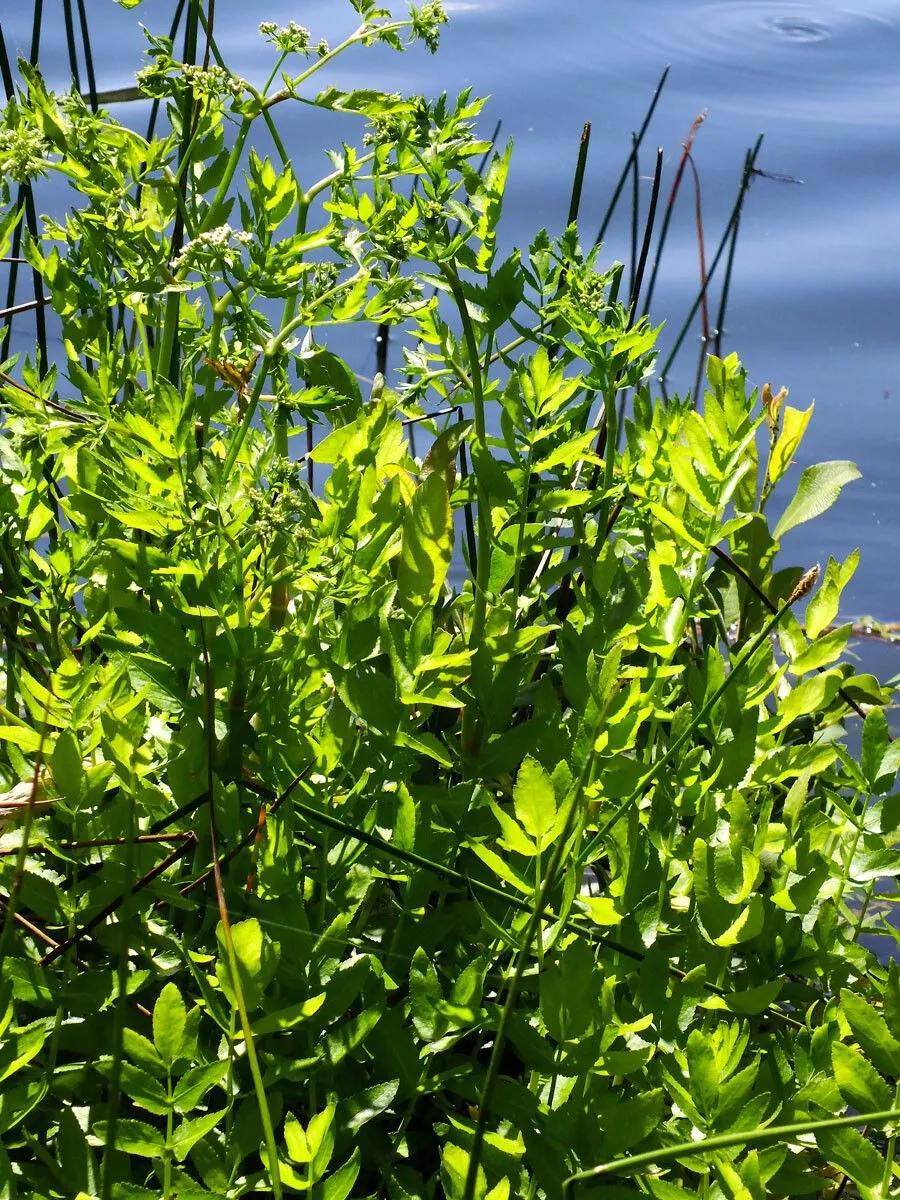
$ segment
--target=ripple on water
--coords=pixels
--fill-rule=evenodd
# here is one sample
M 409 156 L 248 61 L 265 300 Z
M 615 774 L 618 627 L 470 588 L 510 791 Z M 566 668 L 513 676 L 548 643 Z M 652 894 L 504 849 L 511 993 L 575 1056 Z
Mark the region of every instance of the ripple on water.
M 830 29 L 826 24 L 807 17 L 788 15 L 778 15 L 765 18 L 763 24 L 777 35 L 792 41 L 806 43 L 814 43 L 826 40 L 830 35 Z
M 640 6 L 613 0 L 622 18 L 616 30 L 615 59 L 629 63 L 672 63 L 674 86 L 679 79 L 717 108 L 780 118 L 789 110 L 792 120 L 851 122 L 862 127 L 895 124 L 900 90 L 900 0 L 685 0 L 677 5 L 668 0 L 647 0 Z M 584 49 L 580 43 L 571 53 L 580 57 Z

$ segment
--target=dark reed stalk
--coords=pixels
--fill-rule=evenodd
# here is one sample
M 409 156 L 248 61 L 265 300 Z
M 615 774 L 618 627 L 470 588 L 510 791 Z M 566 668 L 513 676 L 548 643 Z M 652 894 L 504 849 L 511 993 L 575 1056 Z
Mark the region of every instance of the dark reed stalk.
M 629 295 L 634 296 L 637 270 L 638 246 L 638 234 L 640 219 L 640 186 L 639 157 L 636 133 L 632 132 L 632 192 L 630 234 L 630 258 Z
M 701 307 L 702 319 L 702 331 L 704 340 L 708 342 L 710 338 L 710 330 L 708 304 L 706 289 L 707 280 L 704 231 L 703 227 L 701 187 L 699 174 L 693 156 L 689 152 L 687 158 L 693 175 L 695 198 L 695 218 L 698 248 L 700 285 L 703 295 Z
M 725 274 L 713 333 L 714 341 L 714 353 L 717 357 L 721 357 L 722 343 L 727 302 L 729 297 L 736 250 L 740 227 L 740 217 L 735 223 L 730 240 L 726 262 Z
M 577 222 L 582 196 L 584 179 L 591 135 L 591 121 L 585 121 L 582 131 L 573 179 L 567 218 L 567 227 Z
M 208 70 L 210 63 L 210 57 L 213 45 L 215 21 L 215 0 L 207 0 L 207 16 L 204 23 L 205 37 L 203 64 L 203 69 Z
M 655 221 L 662 176 L 664 154 L 662 148 L 658 146 L 650 200 L 638 265 L 635 275 L 630 300 L 630 305 L 633 322 L 638 311 L 638 301 L 643 282 Z
M 159 365 L 165 369 L 169 380 L 175 382 L 179 373 L 180 347 L 177 325 L 177 315 L 180 297 L 175 293 L 167 298 L 166 323 L 174 325 L 169 363 Z M 201 0 L 190 0 L 185 23 L 183 58 L 184 64 L 194 64 L 196 60 L 200 20 L 198 11 Z M 195 113 L 195 103 L 192 89 L 187 87 L 181 114 L 181 133 L 178 159 L 180 168 L 189 152 Z M 169 251 L 170 257 L 176 257 L 184 245 L 184 209 L 183 204 L 186 194 L 187 180 L 182 172 L 179 184 L 182 202 L 177 208 Z
M 655 257 L 643 310 L 644 314 L 649 312 L 664 248 L 687 161 L 696 134 L 706 117 L 706 110 L 702 110 L 693 123 L 683 146 L 683 150 L 666 206 Z
M 160 98 L 154 98 L 151 104 L 146 133 L 146 139 L 149 143 L 153 137 L 161 103 Z M 169 39 L 174 43 L 184 10 L 186 0 L 178 0 L 169 31 Z M 139 88 L 118 89 L 123 94 L 118 97 L 119 102 L 126 100 L 138 100 L 144 98 Z M 97 100 L 106 103 L 117 102 L 112 98 L 117 94 L 113 93 L 100 93 Z M 128 336 L 128 345 L 133 348 L 137 338 L 137 327 L 133 325 Z M 124 308 L 120 304 L 117 314 L 120 330 L 124 327 L 125 315 Z M 153 326 L 149 326 L 147 330 L 148 341 L 152 348 L 155 343 L 155 331 Z M 139 202 L 139 186 L 135 191 L 135 203 Z
M 33 311 L 39 307 L 52 303 L 51 297 L 44 297 L 40 300 L 32 300 L 23 302 L 8 309 L 4 309 L 0 310 L 0 318 L 10 317 L 28 311 Z
M 2 83 L 6 100 L 9 101 L 14 94 L 15 86 L 3 35 L 2 24 L 0 24 L 0 80 Z M 15 261 L 24 262 L 24 259 L 13 260 L 8 258 L 3 261 Z
M 178 0 L 169 31 L 169 39 L 174 42 L 177 35 L 187 0 Z M 153 138 L 160 110 L 161 101 L 157 98 L 152 101 L 146 136 L 148 142 Z
M 78 60 L 71 0 L 63 0 L 64 25 L 67 49 L 72 79 L 77 91 L 81 92 L 80 74 Z
M 43 0 L 34 0 L 32 24 L 32 40 L 29 55 L 29 61 L 31 65 L 36 65 L 39 55 L 40 39 L 42 26 Z
M 630 154 L 617 183 L 595 239 L 595 245 L 603 241 L 608 227 L 617 206 L 619 198 L 631 171 L 632 163 L 632 157 L 640 147 L 658 103 L 669 74 L 670 67 L 666 66 L 662 73 Z
M 26 261 L 21 257 L 22 225 L 20 221 L 14 229 L 10 253 L 5 308 L 8 312 L 0 339 L 0 356 L 5 357 L 11 346 L 13 317 L 15 308 L 19 265 Z M 43 309 L 43 281 L 37 271 L 32 267 L 33 296 L 36 305 L 35 316 L 36 335 L 39 353 L 39 370 L 42 376 L 46 371 L 48 358 L 46 321 Z M 16 207 L 25 209 L 25 220 L 30 233 L 37 239 L 37 221 L 33 194 L 30 184 L 20 184 L 17 190 Z M 0 72 L 7 101 L 14 97 L 15 87 L 2 26 L 0 22 Z M 36 2 L 30 57 L 31 65 L 36 65 L 40 42 L 40 17 L 43 5 Z
M 730 293 L 732 275 L 741 217 L 740 212 L 735 222 L 727 258 L 725 276 L 713 334 L 715 346 L 714 352 L 717 357 L 721 357 L 721 346 L 724 333 L 725 314 Z M 750 178 L 760 177 L 777 182 L 802 185 L 803 181 L 787 174 L 767 172 L 754 166 L 748 166 L 749 150 L 745 160 L 745 170 L 749 170 Z
M 739 212 L 735 220 L 727 255 L 725 272 L 718 310 L 716 316 L 714 333 L 715 345 L 714 353 L 717 357 L 721 357 L 722 340 L 724 335 L 724 329 L 725 317 L 730 290 L 737 244 L 740 229 L 741 213 Z M 744 171 L 746 172 L 751 168 L 749 163 L 750 151 L 745 156 Z
M 82 41 L 89 100 L 92 109 L 96 111 L 98 107 L 98 98 L 91 41 L 84 0 L 77 0 L 80 28 Z
M 701 307 L 701 339 L 693 390 L 692 394 L 696 400 L 701 388 L 704 366 L 711 337 L 709 318 L 708 298 L 706 290 L 707 277 L 704 232 L 703 225 L 701 188 L 699 174 L 692 154 L 687 155 L 693 176 L 695 199 L 695 216 L 699 263 L 700 287 L 703 297 Z
M 724 232 L 707 274 L 706 284 L 696 298 L 679 333 L 674 346 L 660 373 L 660 382 L 664 381 L 681 347 L 710 282 L 713 277 L 730 238 L 733 229 L 740 215 L 752 177 L 754 165 L 762 144 L 764 135 L 760 134 L 747 158 L 737 196 Z

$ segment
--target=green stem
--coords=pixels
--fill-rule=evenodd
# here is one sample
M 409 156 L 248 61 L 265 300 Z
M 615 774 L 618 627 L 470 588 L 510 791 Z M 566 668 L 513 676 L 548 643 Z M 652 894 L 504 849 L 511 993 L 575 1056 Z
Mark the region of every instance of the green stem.
M 285 88 L 265 99 L 264 107 L 269 108 L 288 99 L 297 98 L 295 89 L 349 48 L 375 33 L 398 32 L 410 26 L 409 20 L 376 25 L 366 22 L 333 49 L 324 54 L 304 72 L 290 80 L 290 88 Z
M 231 440 L 227 456 L 222 468 L 222 486 L 224 487 L 245 441 L 257 409 L 271 364 L 296 328 L 305 323 L 307 314 L 302 313 L 284 324 L 279 332 L 270 339 L 263 352 L 253 390 L 249 398 L 242 421 Z M 352 277 L 335 286 L 331 291 L 323 295 L 320 300 L 327 300 L 342 290 L 355 284 L 361 275 L 357 271 Z M 310 249 L 328 245 L 328 239 L 324 237 L 314 244 L 310 244 Z
M 493 1045 L 486 1076 L 478 1106 L 478 1114 L 471 1146 L 463 1195 L 463 1200 L 474 1200 L 480 1161 L 493 1094 L 500 1068 L 500 1064 L 514 1010 L 517 1004 L 534 937 L 543 918 L 546 905 L 566 853 L 570 852 L 569 841 L 582 806 L 580 802 L 585 788 L 592 782 L 597 755 L 592 751 L 588 756 L 573 790 L 564 826 L 558 838 L 539 892 L 524 931 L 521 949 L 518 955 L 514 972 L 510 981 Z
M 660 1163 L 721 1149 L 793 1139 L 811 1133 L 850 1126 L 882 1126 L 900 1118 L 900 1107 L 892 1109 L 835 1118 L 828 1118 L 779 1126 L 760 1126 L 753 1129 L 732 1132 L 647 1151 L 640 1154 L 604 1163 L 572 1175 L 564 1181 L 562 1190 L 563 1200 L 567 1200 L 575 1184 L 589 1181 L 609 1173 L 622 1174 Z
M 477 651 L 483 646 L 487 612 L 487 600 L 491 566 L 492 532 L 489 496 L 478 461 L 487 448 L 486 420 L 482 369 L 474 327 L 468 309 L 460 278 L 451 263 L 441 262 L 440 269 L 447 281 L 459 314 L 469 359 L 474 423 L 473 458 L 477 503 L 478 541 L 474 600 L 469 646 Z M 470 703 L 463 713 L 463 745 L 468 749 L 477 749 L 478 737 L 473 707 Z
M 166 1138 L 163 1159 L 163 1200 L 171 1200 L 172 1184 L 172 1152 L 173 1122 L 174 1118 L 172 1080 L 171 1069 L 167 1073 L 167 1090 L 168 1108 L 166 1116 Z
M 887 1197 L 889 1193 L 889 1186 L 893 1170 L 896 1146 L 896 1130 L 891 1128 L 887 1142 L 885 1160 L 885 1167 L 882 1182 L 881 1195 Z M 898 1083 L 895 1093 L 895 1107 L 900 1107 L 900 1083 Z
M 272 1193 L 276 1200 L 282 1200 L 283 1194 L 275 1136 L 251 1024 L 242 986 L 221 873 L 215 797 L 215 777 L 213 765 L 215 746 L 215 703 L 211 665 L 204 624 L 200 628 L 206 709 L 205 730 L 207 745 L 207 787 L 209 799 L 209 834 L 216 896 L 231 981 L 238 1011 L 266 1149 Z

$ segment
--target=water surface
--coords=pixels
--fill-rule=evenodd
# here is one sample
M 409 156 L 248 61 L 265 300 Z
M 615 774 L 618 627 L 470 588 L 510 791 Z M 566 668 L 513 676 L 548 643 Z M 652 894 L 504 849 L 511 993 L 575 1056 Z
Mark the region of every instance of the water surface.
M 728 347 L 739 351 L 755 382 L 790 386 L 792 403 L 817 409 L 797 467 L 826 458 L 853 458 L 865 475 L 825 517 L 787 536 L 784 553 L 803 564 L 862 547 L 863 564 L 845 596 L 846 614 L 900 620 L 900 556 L 897 549 L 900 364 L 900 0 L 785 0 L 611 0 L 595 5 L 567 0 L 454 0 L 439 56 L 355 50 L 335 67 L 335 81 L 433 93 L 469 88 L 490 96 L 484 132 L 499 118 L 516 144 L 503 233 L 508 244 L 526 245 L 540 224 L 558 233 L 567 210 L 570 176 L 582 123 L 592 121 L 593 137 L 583 208 L 583 238 L 590 241 L 662 68 L 671 63 L 670 79 L 646 144 L 642 167 L 649 174 L 656 144 L 664 147 L 669 182 L 688 130 L 700 110 L 709 110 L 693 151 L 701 175 L 707 238 L 714 244 L 727 220 L 746 148 L 763 132 L 762 168 L 803 180 L 802 186 L 756 179 L 746 205 L 726 330 Z M 334 43 L 352 28 L 354 12 L 338 0 L 248 5 L 241 0 L 218 0 L 216 15 L 219 42 L 235 70 L 259 80 L 270 56 L 255 30 L 259 19 L 299 20 Z M 123 86 L 141 61 L 137 18 L 161 32 L 172 6 L 156 0 L 129 14 L 105 0 L 87 0 L 101 89 Z M 698 266 L 691 197 L 686 190 L 673 228 L 653 309 L 675 327 L 697 288 Z M 357 138 L 358 122 L 285 105 L 281 113 L 287 142 L 308 179 L 328 169 L 321 148 Z M 69 74 L 61 23 L 46 30 L 41 56 L 46 72 L 61 84 Z M 3 18 L 5 38 L 20 52 L 28 52 L 31 5 L 8 2 Z M 628 250 L 624 220 L 607 238 L 610 258 Z M 887 648 L 887 672 L 900 669 Z M 681 383 L 694 374 L 685 359 Z

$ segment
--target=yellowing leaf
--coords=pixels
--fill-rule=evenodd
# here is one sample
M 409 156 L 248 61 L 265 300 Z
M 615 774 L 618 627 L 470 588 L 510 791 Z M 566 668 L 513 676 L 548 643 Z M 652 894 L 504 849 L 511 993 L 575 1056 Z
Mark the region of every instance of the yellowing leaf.
M 775 484 L 786 472 L 799 446 L 814 410 L 814 403 L 807 410 L 802 411 L 789 406 L 785 408 L 782 431 L 773 449 L 768 466 L 768 479 L 771 484 Z

